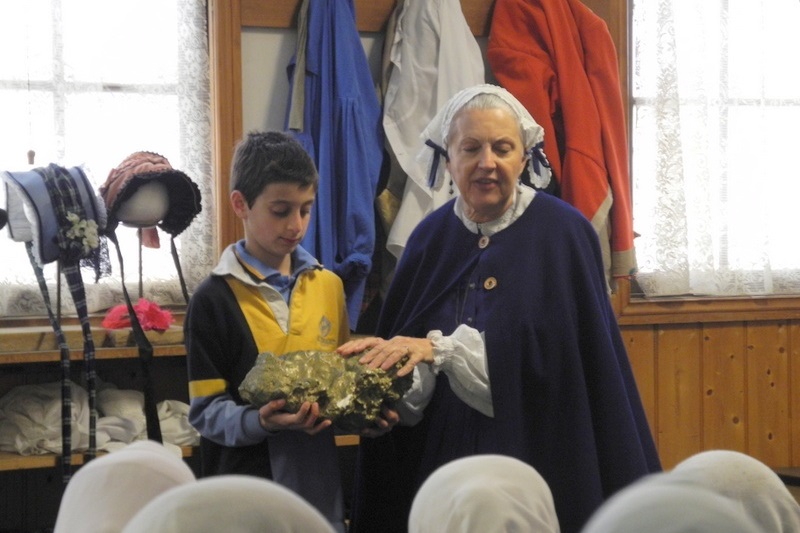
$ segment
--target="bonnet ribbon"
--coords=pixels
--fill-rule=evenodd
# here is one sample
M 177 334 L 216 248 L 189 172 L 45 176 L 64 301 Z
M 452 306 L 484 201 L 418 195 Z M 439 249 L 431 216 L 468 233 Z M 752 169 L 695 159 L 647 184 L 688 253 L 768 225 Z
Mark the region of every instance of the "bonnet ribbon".
M 24 244 L 35 273 L 38 284 L 45 303 L 49 321 L 55 333 L 60 352 L 61 387 L 62 409 L 61 419 L 62 423 L 62 452 L 61 457 L 62 481 L 65 486 L 69 481 L 71 476 L 71 455 L 72 451 L 71 438 L 71 398 L 70 351 L 58 319 L 53 312 L 50 298 L 42 268 L 36 259 L 33 250 L 33 241 L 26 241 Z
M 529 166 L 533 173 L 530 177 L 532 184 L 541 189 L 546 188 L 550 180 L 542 175 L 542 167 L 548 169 L 548 175 L 551 168 L 549 161 L 546 156 L 543 149 L 544 145 L 544 141 L 540 141 L 530 148 L 528 152 L 530 159 Z
M 86 255 L 83 244 L 70 237 L 67 232 L 71 225 L 67 214 L 77 215 L 80 221 L 90 219 L 97 222 L 99 214 L 95 212 L 87 215 L 84 211 L 78 181 L 67 170 L 51 163 L 48 167 L 34 170 L 42 177 L 59 224 L 58 240 L 60 251 L 59 264 L 69 287 L 80 321 L 84 344 L 84 360 L 88 394 L 88 404 L 90 412 L 89 431 L 89 447 L 86 453 L 86 461 L 90 460 L 96 456 L 96 424 L 97 420 L 96 391 L 95 349 L 89 320 L 84 286 L 80 270 L 80 259 Z M 71 407 L 70 358 L 60 325 L 53 315 L 41 268 L 34 259 L 29 245 L 28 250 L 32 260 L 48 311 L 48 315 L 53 326 L 61 349 L 62 399 L 62 461 L 64 482 L 70 479 L 71 448 Z
M 123 294 L 130 318 L 132 330 L 137 347 L 142 368 L 143 379 L 144 409 L 148 439 L 163 443 L 151 373 L 151 365 L 153 357 L 153 347 L 143 330 L 126 287 L 124 273 L 124 263 L 120 247 L 115 232 L 109 231 L 108 238 L 115 244 L 120 270 L 120 275 Z
M 429 139 L 424 143 L 435 151 L 432 162 L 428 180 L 429 187 L 433 188 L 435 184 L 439 165 L 440 163 L 440 158 L 443 157 L 449 162 L 449 158 L 446 149 Z

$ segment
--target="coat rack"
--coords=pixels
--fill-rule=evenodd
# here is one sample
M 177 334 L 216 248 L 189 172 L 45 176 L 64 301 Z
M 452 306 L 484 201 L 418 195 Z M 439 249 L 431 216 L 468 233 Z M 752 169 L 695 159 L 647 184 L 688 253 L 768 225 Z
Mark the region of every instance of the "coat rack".
M 296 26 L 296 16 L 301 0 L 284 0 L 280 2 L 267 2 L 263 0 L 241 0 L 241 27 L 291 28 Z M 384 30 L 386 22 L 396 4 L 396 0 L 355 0 L 357 28 L 360 32 L 380 32 Z M 491 20 L 490 16 L 495 0 L 461 0 L 462 10 L 470 28 L 475 36 L 484 36 L 488 35 Z

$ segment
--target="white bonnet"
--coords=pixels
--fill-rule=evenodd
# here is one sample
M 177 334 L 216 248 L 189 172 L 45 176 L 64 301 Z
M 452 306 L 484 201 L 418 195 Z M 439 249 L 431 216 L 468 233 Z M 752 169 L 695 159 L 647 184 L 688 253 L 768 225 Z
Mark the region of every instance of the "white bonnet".
M 416 157 L 423 167 L 430 170 L 428 185 L 434 188 L 440 186 L 444 172 L 444 165 L 439 164 L 439 158 L 445 154 L 447 148 L 446 139 L 450 129 L 452 119 L 460 109 L 476 96 L 483 94 L 494 94 L 508 104 L 520 122 L 525 150 L 529 156 L 528 168 L 531 181 L 536 188 L 544 188 L 549 184 L 551 175 L 550 165 L 544 153 L 544 130 L 518 100 L 504 88 L 491 84 L 480 84 L 463 89 L 450 98 L 445 105 L 441 108 L 421 134 L 420 138 L 426 145 Z

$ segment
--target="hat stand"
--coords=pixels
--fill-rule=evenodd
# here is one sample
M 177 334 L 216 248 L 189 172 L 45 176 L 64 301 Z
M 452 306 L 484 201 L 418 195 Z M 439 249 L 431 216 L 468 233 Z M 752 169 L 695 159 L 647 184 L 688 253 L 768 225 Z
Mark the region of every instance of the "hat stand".
M 143 281 L 143 231 L 154 226 L 157 221 L 162 219 L 168 208 L 168 197 L 166 189 L 160 184 L 153 183 L 141 186 L 129 197 L 117 207 L 114 217 L 124 226 L 136 229 L 138 249 L 138 293 L 140 301 L 144 296 Z M 135 311 L 125 284 L 123 258 L 115 232 L 111 231 L 109 235 L 117 250 L 123 293 L 128 309 L 135 341 L 139 349 L 140 360 L 142 364 L 143 383 L 145 405 L 144 406 L 148 439 L 163 442 L 151 374 L 153 354 L 152 344 L 145 334 Z
M 138 244 L 138 295 L 140 300 L 144 297 L 143 284 L 143 234 L 141 229 L 137 230 Z
M 143 330 L 126 287 L 124 271 L 124 262 L 120 246 L 115 231 L 109 231 L 107 236 L 115 246 L 120 269 L 121 285 L 125 302 L 131 322 L 131 327 L 138 350 L 140 359 L 143 379 L 144 406 L 147 434 L 149 440 L 163 442 L 151 373 L 151 367 L 154 351 L 152 345 Z M 141 299 L 143 293 L 141 251 L 141 230 L 137 230 L 139 241 L 139 294 Z

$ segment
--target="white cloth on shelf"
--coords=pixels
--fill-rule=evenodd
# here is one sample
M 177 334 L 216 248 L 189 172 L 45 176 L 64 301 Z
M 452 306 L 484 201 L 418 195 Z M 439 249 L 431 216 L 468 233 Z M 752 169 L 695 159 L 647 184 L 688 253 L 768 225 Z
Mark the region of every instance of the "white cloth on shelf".
M 188 419 L 189 405 L 183 402 L 176 400 L 163 400 L 157 407 L 163 441 L 179 446 L 195 446 L 199 445 L 200 436 L 198 431 L 189 423 Z
M 41 384 L 21 385 L 12 389 L 0 399 L 0 450 L 25 455 L 37 455 L 49 453 L 61 454 L 61 382 L 53 382 Z M 143 393 L 135 390 L 118 389 L 106 382 L 99 389 L 97 399 L 98 416 L 96 433 L 97 450 L 114 451 L 134 441 L 146 438 L 146 426 Z M 193 446 L 199 443 L 199 433 L 188 423 L 188 404 L 177 400 L 165 400 L 158 405 L 158 414 L 164 442 L 172 447 Z M 89 411 L 87 390 L 75 383 L 71 383 L 72 410 L 71 427 L 72 451 L 85 451 L 89 444 Z
M 0 400 L 0 450 L 25 455 L 39 455 L 49 453 L 61 453 L 62 428 L 61 419 L 62 404 L 61 393 L 61 382 L 17 386 L 6 393 Z M 71 441 L 73 450 L 87 449 L 89 444 L 89 421 L 88 394 L 85 389 L 71 382 Z M 98 436 L 98 449 L 102 439 Z

